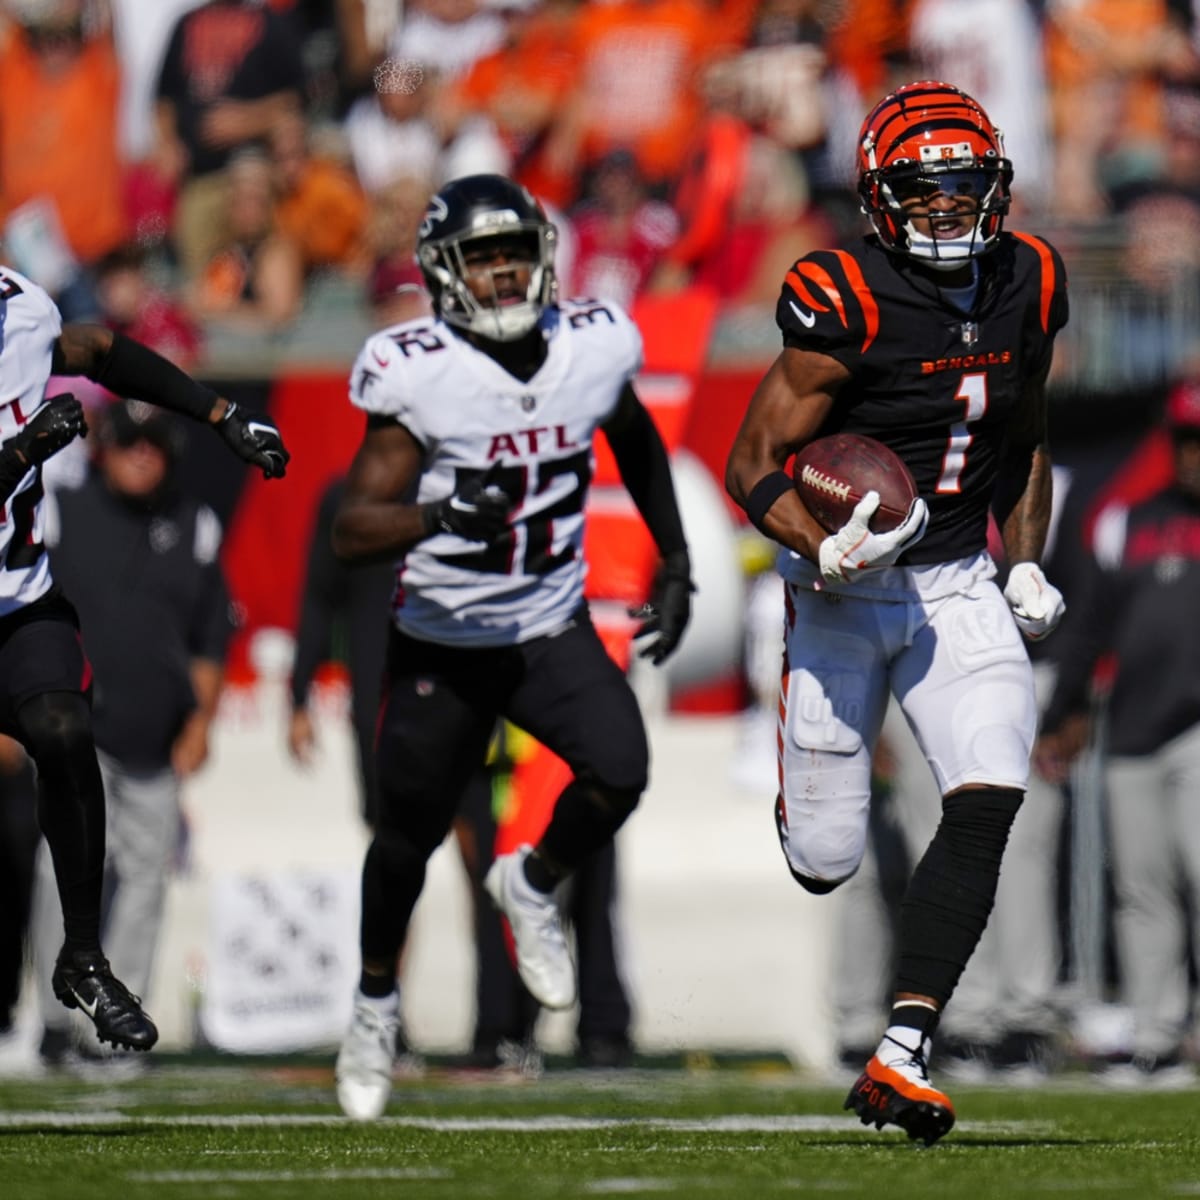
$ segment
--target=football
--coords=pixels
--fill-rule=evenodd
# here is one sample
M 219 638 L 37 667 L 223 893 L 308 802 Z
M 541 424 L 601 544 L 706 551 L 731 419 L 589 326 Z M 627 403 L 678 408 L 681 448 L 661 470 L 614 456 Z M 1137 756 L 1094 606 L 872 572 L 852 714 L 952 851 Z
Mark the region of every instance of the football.
M 881 503 L 872 517 L 870 528 L 877 533 L 890 531 L 902 522 L 918 493 L 912 474 L 899 456 L 880 441 L 863 435 L 840 433 L 817 439 L 803 447 L 794 459 L 793 480 L 800 497 L 814 518 L 829 532 L 836 532 L 849 520 L 856 505 L 869 490 L 878 491 Z

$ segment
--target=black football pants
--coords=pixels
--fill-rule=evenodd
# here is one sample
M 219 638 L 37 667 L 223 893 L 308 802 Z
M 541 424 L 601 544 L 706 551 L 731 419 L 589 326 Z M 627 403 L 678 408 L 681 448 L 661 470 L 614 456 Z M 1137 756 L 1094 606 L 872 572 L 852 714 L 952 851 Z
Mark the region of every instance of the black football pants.
M 506 718 L 565 760 L 577 782 L 604 794 L 638 795 L 646 786 L 649 754 L 645 730 L 637 701 L 622 671 L 609 656 L 583 609 L 558 633 L 511 646 L 467 649 L 422 642 L 393 631 L 389 646 L 384 705 L 379 726 L 376 759 L 380 808 L 363 872 L 362 947 L 364 961 L 388 962 L 398 951 L 424 880 L 426 861 L 447 835 L 468 782 L 483 764 L 498 719 Z

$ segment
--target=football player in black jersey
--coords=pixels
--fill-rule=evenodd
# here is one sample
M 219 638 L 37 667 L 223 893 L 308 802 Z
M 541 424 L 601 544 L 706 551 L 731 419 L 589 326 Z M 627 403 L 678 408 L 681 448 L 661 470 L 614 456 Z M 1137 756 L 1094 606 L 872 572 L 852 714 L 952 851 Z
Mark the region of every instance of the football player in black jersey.
M 926 1060 L 939 1016 L 987 923 L 1008 831 L 1023 798 L 1036 721 L 1032 671 L 1021 637 L 1042 638 L 1062 617 L 1062 599 L 1038 567 L 1050 514 L 1051 474 L 1046 438 L 1045 384 L 1055 335 L 1067 319 L 1065 273 L 1057 251 L 1039 237 L 1003 231 L 1013 172 L 999 132 L 974 100 L 946 82 L 918 82 L 885 96 L 867 115 L 858 138 L 859 195 L 874 232 L 850 249 L 811 252 L 787 270 L 776 314 L 784 347 L 756 389 L 728 457 L 726 487 L 760 530 L 785 546 L 787 664 L 781 700 L 781 786 L 775 815 L 785 856 L 796 881 L 814 893 L 830 892 L 854 873 L 864 851 L 872 755 L 890 690 L 914 730 L 944 797 L 942 822 L 911 880 L 902 909 L 894 1004 L 887 1032 L 845 1101 L 867 1123 L 894 1123 L 929 1144 L 947 1132 L 955 1121 L 951 1101 L 929 1082 Z M 829 532 L 807 511 L 783 467 L 803 444 L 839 430 L 868 435 L 887 444 L 907 462 L 920 491 L 906 519 L 891 533 L 869 529 L 878 494 L 868 493 L 843 529 Z M 1002 596 L 987 548 L 989 511 L 996 519 L 1011 568 Z

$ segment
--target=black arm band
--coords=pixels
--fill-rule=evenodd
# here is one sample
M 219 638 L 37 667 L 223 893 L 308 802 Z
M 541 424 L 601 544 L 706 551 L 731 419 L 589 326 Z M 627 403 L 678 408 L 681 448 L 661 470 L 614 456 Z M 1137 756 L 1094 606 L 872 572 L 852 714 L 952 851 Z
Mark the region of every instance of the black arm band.
M 168 360 L 143 344 L 116 332 L 111 347 L 90 378 L 123 397 L 143 400 L 203 422 L 207 421 L 214 403 L 218 398 L 216 393 L 196 381 Z
M 782 494 L 793 489 L 792 478 L 784 470 L 777 470 L 766 475 L 755 484 L 747 497 L 744 507 L 752 524 L 762 532 L 767 533 L 764 524 L 767 513 Z

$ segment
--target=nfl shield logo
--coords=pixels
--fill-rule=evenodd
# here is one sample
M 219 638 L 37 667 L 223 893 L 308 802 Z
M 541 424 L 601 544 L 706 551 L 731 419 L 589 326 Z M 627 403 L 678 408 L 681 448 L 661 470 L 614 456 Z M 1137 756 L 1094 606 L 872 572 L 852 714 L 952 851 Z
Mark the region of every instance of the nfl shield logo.
M 961 326 L 961 338 L 964 345 L 973 346 L 978 341 L 978 325 L 973 322 L 963 322 Z
M 536 400 L 533 395 L 525 394 L 520 398 L 520 405 L 523 412 L 527 414 L 534 411 L 536 404 Z

